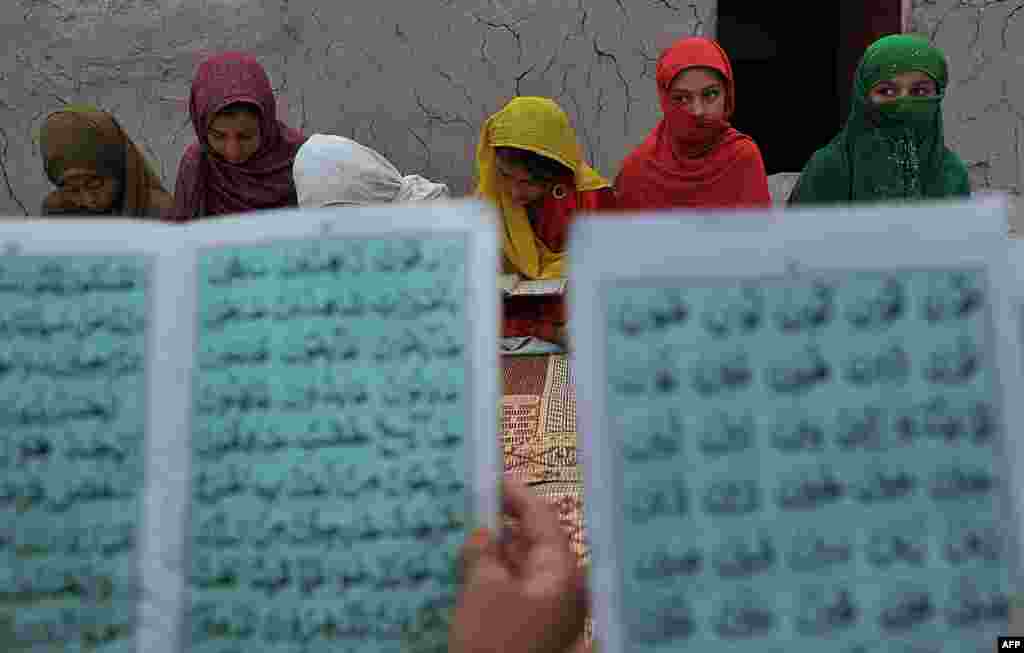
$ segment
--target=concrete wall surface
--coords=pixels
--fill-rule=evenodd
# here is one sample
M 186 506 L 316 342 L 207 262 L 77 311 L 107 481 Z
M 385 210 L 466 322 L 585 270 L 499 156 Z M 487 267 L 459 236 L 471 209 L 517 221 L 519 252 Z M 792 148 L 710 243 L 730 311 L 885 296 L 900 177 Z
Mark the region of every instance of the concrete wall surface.
M 951 82 L 944 105 L 947 144 L 969 164 L 973 187 L 1006 190 L 1018 196 L 1024 189 L 1024 4 L 1018 0 L 912 0 L 911 31 L 925 34 L 945 52 L 949 65 Z

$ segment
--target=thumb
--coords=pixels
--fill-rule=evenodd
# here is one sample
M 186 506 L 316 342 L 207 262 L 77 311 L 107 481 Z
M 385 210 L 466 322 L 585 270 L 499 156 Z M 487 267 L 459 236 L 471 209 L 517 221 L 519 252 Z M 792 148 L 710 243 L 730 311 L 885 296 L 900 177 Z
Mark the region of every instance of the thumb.
M 589 565 L 587 566 L 581 566 L 577 568 L 575 588 L 575 597 L 578 603 L 582 608 L 584 612 L 588 611 L 591 604 L 591 597 L 589 577 Z
M 460 554 L 459 563 L 459 580 L 462 585 L 479 582 L 485 579 L 499 579 L 505 577 L 507 573 L 501 562 L 500 547 L 490 530 L 486 528 L 477 528 L 467 539 Z

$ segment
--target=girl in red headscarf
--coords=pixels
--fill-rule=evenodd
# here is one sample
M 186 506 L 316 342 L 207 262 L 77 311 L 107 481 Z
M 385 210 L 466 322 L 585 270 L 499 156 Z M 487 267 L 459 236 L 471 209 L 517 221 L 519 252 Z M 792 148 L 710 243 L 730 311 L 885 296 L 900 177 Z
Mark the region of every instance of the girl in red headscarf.
M 630 210 L 650 210 L 680 208 L 766 208 L 772 205 L 764 164 L 759 149 L 752 139 L 731 127 L 728 121 L 734 112 L 735 92 L 732 68 L 726 53 L 714 40 L 698 37 L 681 39 L 660 55 L 656 75 L 663 118 L 643 143 L 624 160 L 616 182 L 619 207 Z
M 188 147 L 180 162 L 176 184 L 174 208 L 169 217 L 172 221 L 185 222 L 208 216 L 224 215 L 256 210 L 297 206 L 297 197 L 292 175 L 292 167 L 296 153 L 305 140 L 302 133 L 288 127 L 277 119 L 275 97 L 266 71 L 253 57 L 242 53 L 225 53 L 207 59 L 200 64 L 191 88 L 190 115 L 198 141 Z

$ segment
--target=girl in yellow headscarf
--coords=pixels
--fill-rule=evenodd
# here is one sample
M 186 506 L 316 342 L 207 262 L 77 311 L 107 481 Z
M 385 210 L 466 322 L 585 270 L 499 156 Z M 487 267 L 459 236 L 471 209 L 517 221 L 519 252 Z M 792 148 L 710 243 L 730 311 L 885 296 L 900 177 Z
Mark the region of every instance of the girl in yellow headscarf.
M 552 100 L 539 97 L 516 97 L 484 123 L 477 151 L 478 196 L 495 203 L 501 212 L 504 273 L 517 273 L 528 279 L 553 279 L 566 275 L 566 241 L 573 212 L 614 209 L 616 203 L 611 184 L 584 162 L 575 132 L 565 112 Z M 562 298 L 540 297 L 506 298 L 503 335 L 507 337 L 532 336 L 558 343 L 565 341 L 565 304 Z

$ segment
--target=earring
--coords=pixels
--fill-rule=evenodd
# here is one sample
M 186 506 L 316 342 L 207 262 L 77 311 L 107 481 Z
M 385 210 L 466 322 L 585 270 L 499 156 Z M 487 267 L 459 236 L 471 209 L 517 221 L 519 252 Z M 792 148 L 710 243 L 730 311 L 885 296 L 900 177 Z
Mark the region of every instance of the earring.
M 552 189 L 552 194 L 554 198 L 559 200 L 564 199 L 567 195 L 567 190 L 564 184 L 555 184 Z

